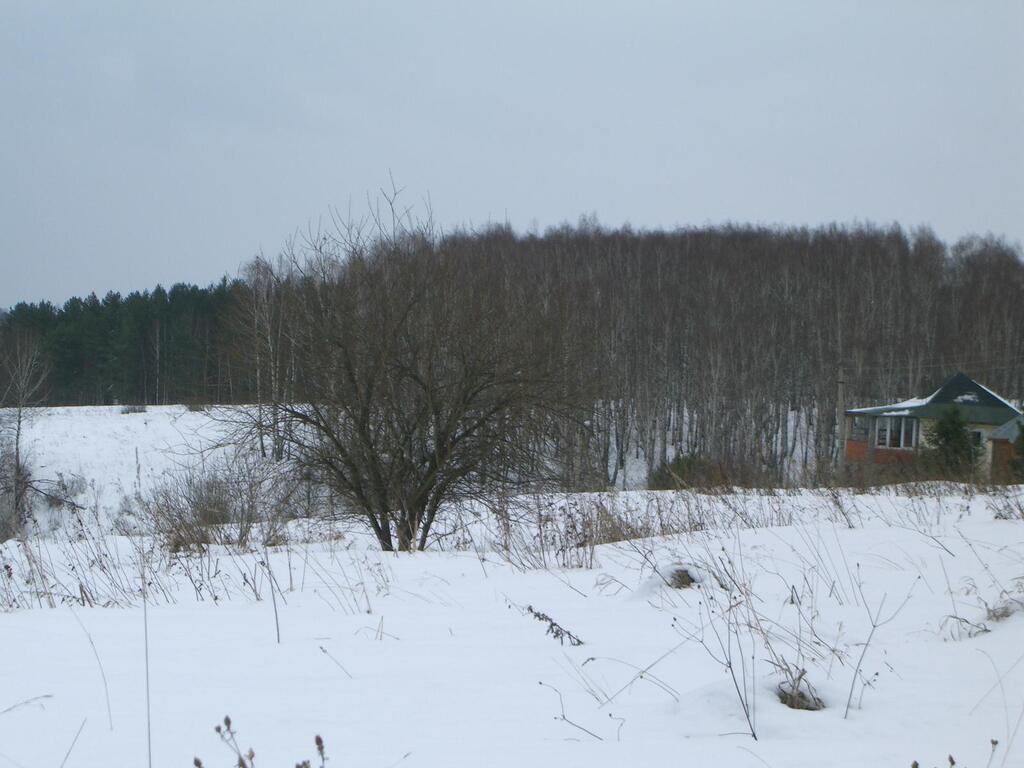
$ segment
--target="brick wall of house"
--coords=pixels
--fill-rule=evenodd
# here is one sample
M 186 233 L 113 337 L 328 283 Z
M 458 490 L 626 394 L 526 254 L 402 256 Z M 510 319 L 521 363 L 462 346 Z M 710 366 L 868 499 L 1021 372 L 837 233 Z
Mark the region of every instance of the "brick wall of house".
M 882 465 L 905 464 L 914 463 L 917 453 L 913 450 L 876 447 L 874 453 L 874 464 Z M 846 444 L 846 458 L 848 462 L 857 463 L 867 463 L 869 459 L 869 446 L 867 441 L 848 440 Z
M 847 440 L 846 445 L 846 458 L 848 462 L 861 463 L 867 462 L 868 458 L 868 445 L 867 441 L 857 440 Z
M 917 455 L 916 451 L 907 449 L 883 448 L 879 447 L 875 449 L 875 464 L 883 465 L 904 464 L 908 464 L 913 463 L 916 459 Z

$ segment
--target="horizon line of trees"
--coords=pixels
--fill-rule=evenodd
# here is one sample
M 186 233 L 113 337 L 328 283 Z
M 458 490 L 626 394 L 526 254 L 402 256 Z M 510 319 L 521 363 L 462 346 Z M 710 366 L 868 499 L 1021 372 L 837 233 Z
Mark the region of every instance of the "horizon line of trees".
M 21 302 L 0 315 L 0 339 L 29 336 L 38 341 L 46 353 L 51 368 L 42 405 L 162 404 L 192 402 L 222 403 L 235 402 L 234 389 L 233 315 L 247 289 L 241 280 L 225 278 L 205 288 L 180 282 L 168 290 L 159 285 L 152 290 L 134 291 L 124 295 L 111 290 L 102 299 L 93 294 L 71 298 L 59 306 L 48 301 Z
M 538 372 L 557 373 L 561 402 L 571 402 L 583 416 L 545 424 L 544 451 L 561 467 L 565 487 L 599 487 L 620 483 L 631 458 L 652 467 L 680 453 L 713 461 L 737 478 L 744 473 L 782 480 L 808 480 L 839 451 L 836 414 L 841 408 L 927 393 L 959 369 L 1011 400 L 1024 400 L 1024 260 L 1019 248 L 995 237 L 967 237 L 947 246 L 930 231 L 870 226 L 799 228 L 721 226 L 650 232 L 605 229 L 583 220 L 536 235 L 519 235 L 506 226 L 447 234 L 414 227 L 403 231 L 404 242 L 371 240 L 361 246 L 368 252 L 402 249 L 386 279 L 406 286 L 401 302 L 414 298 L 418 271 L 441 265 L 453 275 L 436 289 L 447 303 L 475 308 L 474 322 L 445 316 L 440 328 L 466 350 L 486 347 L 500 337 L 503 347 L 529 350 Z M 0 348 L 29 336 L 41 346 L 48 361 L 44 405 L 288 403 L 300 397 L 326 368 L 324 362 L 345 345 L 343 325 L 335 339 L 297 330 L 297 317 L 310 316 L 309 258 L 323 252 L 325 240 L 313 235 L 306 242 L 288 243 L 275 263 L 256 258 L 238 277 L 203 288 L 182 284 L 146 291 L 71 299 L 58 307 L 47 302 L 18 304 L 0 316 Z M 402 307 L 381 306 L 400 294 L 382 288 L 365 311 L 398 312 Z M 353 298 L 342 280 L 330 299 L 337 306 Z M 361 353 L 393 339 L 368 338 Z M 408 344 L 433 345 L 430 336 L 414 335 Z M 483 322 L 500 303 L 501 323 Z

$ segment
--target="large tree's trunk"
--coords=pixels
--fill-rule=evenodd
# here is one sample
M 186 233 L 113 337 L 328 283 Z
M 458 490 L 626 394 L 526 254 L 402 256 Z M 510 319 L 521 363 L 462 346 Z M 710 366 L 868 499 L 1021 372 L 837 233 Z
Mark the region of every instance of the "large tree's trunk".
M 416 510 L 403 510 L 395 526 L 396 530 L 397 550 L 404 552 L 415 550 L 417 544 L 416 531 Z

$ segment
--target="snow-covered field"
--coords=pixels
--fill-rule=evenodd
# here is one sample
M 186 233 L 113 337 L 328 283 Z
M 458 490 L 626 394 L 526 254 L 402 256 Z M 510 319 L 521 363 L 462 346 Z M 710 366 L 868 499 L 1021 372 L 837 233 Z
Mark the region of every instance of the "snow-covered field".
M 296 524 L 292 543 L 266 553 L 213 549 L 203 557 L 170 556 L 144 540 L 108 534 L 122 496 L 149 489 L 162 475 L 197 459 L 193 449 L 217 438 L 206 415 L 168 407 L 125 416 L 116 409 L 54 409 L 39 414 L 30 431 L 36 476 L 81 475 L 97 521 L 77 525 L 53 519 L 28 548 L 9 543 L 0 550 L 0 766 L 145 766 L 147 762 L 147 653 L 153 766 L 189 766 L 197 754 L 207 768 L 237 764 L 212 727 L 230 714 L 241 749 L 254 748 L 257 766 L 288 766 L 315 757 L 314 734 L 323 736 L 330 765 L 368 766 L 774 766 L 949 766 L 1024 766 L 1024 519 L 1001 519 L 1023 502 L 1024 488 L 982 496 L 949 489 L 708 496 L 636 492 L 537 499 L 514 533 L 473 515 L 433 552 L 397 555 L 375 552 L 358 535 Z M 601 518 L 647 537 L 566 549 L 586 521 Z M 792 681 L 825 704 L 819 711 L 789 709 L 776 693 Z M 148 586 L 146 606 L 141 599 L 141 571 Z
M 184 406 L 151 406 L 142 413 L 125 413 L 117 406 L 61 407 L 35 410 L 29 422 L 25 442 L 29 462 L 35 475 L 49 479 L 78 477 L 84 481 L 85 489 L 77 501 L 90 508 L 97 507 L 105 518 L 115 515 L 122 497 L 151 490 L 155 483 L 168 474 L 201 461 L 222 432 L 209 413 L 188 411 Z

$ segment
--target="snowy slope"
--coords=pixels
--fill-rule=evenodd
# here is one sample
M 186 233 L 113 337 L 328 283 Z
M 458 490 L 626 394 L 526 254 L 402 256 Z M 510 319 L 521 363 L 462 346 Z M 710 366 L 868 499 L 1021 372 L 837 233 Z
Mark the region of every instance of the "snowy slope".
M 951 753 L 959 766 L 1024 766 L 1024 520 L 995 519 L 1024 495 L 1020 487 L 1008 495 L 839 494 L 739 495 L 682 502 L 668 493 L 597 496 L 603 506 L 628 510 L 630 518 L 663 514 L 675 504 L 701 505 L 705 530 L 608 544 L 570 559 L 593 567 L 573 568 L 533 530 L 520 539 L 535 552 L 497 552 L 486 526 L 456 550 L 392 556 L 309 535 L 264 555 L 215 550 L 202 557 L 168 557 L 139 542 L 94 531 L 56 532 L 25 547 L 0 547 L 0 596 L 32 596 L 0 617 L 0 766 L 58 766 L 71 748 L 66 766 L 143 766 L 147 750 L 144 626 L 148 623 L 153 766 L 188 766 L 198 754 L 208 768 L 234 764 L 211 727 L 230 713 L 242 748 L 254 747 L 257 766 L 290 766 L 314 755 L 313 735 L 323 735 L 331 765 L 371 766 L 777 766 L 946 766 Z M 132 489 L 137 448 L 143 484 L 179 463 L 182 447 L 212 437 L 203 415 L 172 409 L 129 416 L 85 409 L 42 416 L 32 428 L 37 464 L 54 470 L 80 472 L 105 489 Z M 801 669 L 826 707 L 818 712 L 788 709 L 777 698 L 779 662 Z M 595 496 L 543 501 L 545 514 L 555 518 L 593 507 Z M 686 589 L 666 585 L 681 567 L 699 581 Z M 143 612 L 138 571 L 147 567 L 148 611 Z M 119 593 L 102 569 L 114 567 L 126 588 Z
M 27 459 L 35 476 L 50 479 L 79 477 L 86 487 L 77 497 L 78 502 L 89 508 L 96 506 L 104 519 L 109 520 L 118 510 L 122 497 L 150 490 L 162 477 L 185 466 L 201 463 L 221 434 L 220 425 L 206 412 L 190 412 L 183 406 L 151 406 L 143 413 L 123 413 L 119 406 L 45 408 L 31 410 L 25 438 Z

